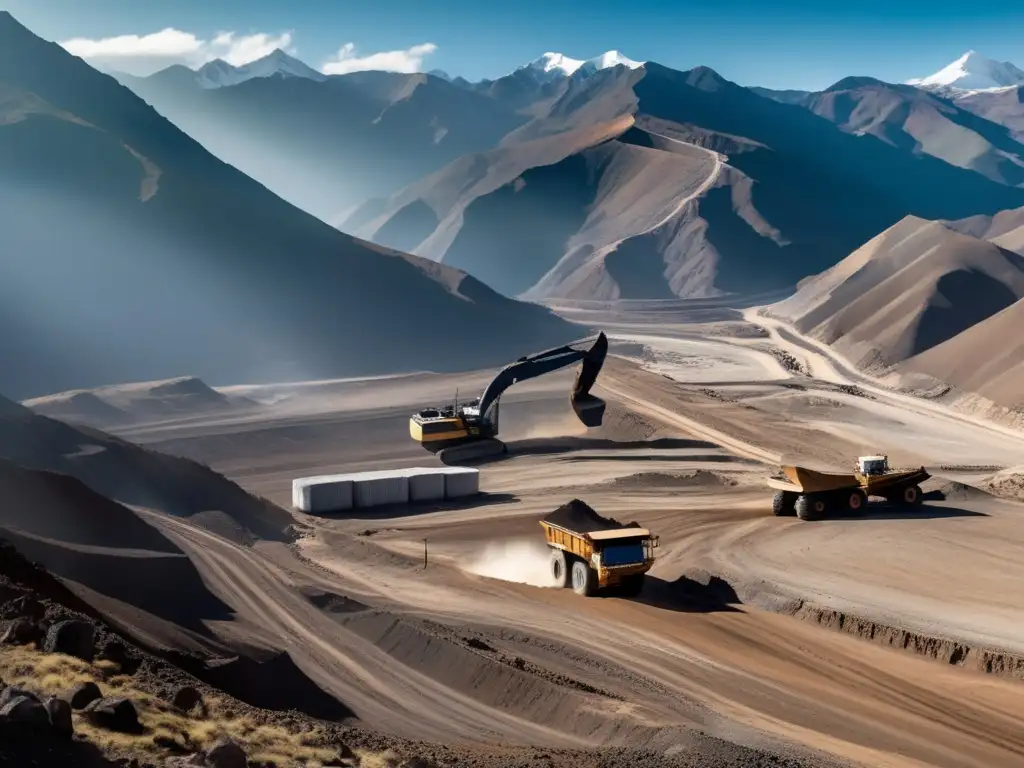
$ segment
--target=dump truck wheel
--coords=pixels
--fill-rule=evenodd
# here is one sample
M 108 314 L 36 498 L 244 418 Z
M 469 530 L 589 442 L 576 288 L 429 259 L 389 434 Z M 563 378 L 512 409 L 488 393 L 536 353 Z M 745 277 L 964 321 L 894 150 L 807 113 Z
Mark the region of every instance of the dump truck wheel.
M 917 506 L 921 504 L 922 499 L 922 495 L 920 487 L 916 485 L 904 488 L 901 495 L 902 502 L 910 506 Z
M 570 582 L 570 574 L 569 565 L 565 553 L 561 550 L 552 548 L 551 552 L 550 561 L 550 571 L 554 582 L 557 587 L 562 588 L 569 586 Z
M 846 504 L 850 513 L 855 514 L 862 514 L 866 509 L 868 499 L 863 490 L 859 489 L 852 490 L 846 499 Z
M 572 588 L 578 594 L 584 596 L 592 596 L 596 591 L 597 575 L 588 564 L 580 560 L 575 560 L 572 564 L 571 570 Z
M 795 511 L 798 518 L 804 521 L 814 521 L 819 520 L 825 517 L 828 510 L 828 505 L 824 495 L 800 495 L 796 501 L 795 506 Z
M 795 505 L 798 494 L 787 491 L 776 491 L 773 498 L 772 511 L 775 516 L 791 516 L 795 514 Z

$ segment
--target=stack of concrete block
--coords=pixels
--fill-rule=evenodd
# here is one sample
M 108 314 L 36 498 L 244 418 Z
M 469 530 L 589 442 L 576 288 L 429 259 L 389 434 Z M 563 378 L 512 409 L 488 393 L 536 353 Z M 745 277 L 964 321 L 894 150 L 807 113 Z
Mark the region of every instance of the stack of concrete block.
M 319 514 L 364 508 L 470 497 L 479 493 L 479 471 L 473 468 L 453 467 L 413 468 L 299 478 L 293 481 L 293 506 L 298 510 L 313 514 Z

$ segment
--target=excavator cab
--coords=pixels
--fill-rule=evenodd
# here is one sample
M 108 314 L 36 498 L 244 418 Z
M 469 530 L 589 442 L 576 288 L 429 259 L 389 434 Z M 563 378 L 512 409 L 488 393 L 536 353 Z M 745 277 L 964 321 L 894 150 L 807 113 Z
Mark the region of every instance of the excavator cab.
M 605 402 L 590 393 L 607 355 L 608 338 L 601 332 L 589 348 L 581 349 L 575 345 L 567 345 L 524 357 L 502 369 L 488 385 L 480 397 L 460 404 L 457 399 L 452 404 L 440 407 L 428 407 L 412 415 L 410 419 L 410 436 L 430 451 L 451 453 L 450 449 L 460 446 L 488 441 L 490 445 L 483 455 L 505 452 L 505 446 L 495 439 L 498 431 L 498 416 L 501 395 L 513 384 L 558 370 L 578 362 L 582 362 L 570 395 L 570 402 L 579 419 L 588 427 L 601 426 L 605 409 Z

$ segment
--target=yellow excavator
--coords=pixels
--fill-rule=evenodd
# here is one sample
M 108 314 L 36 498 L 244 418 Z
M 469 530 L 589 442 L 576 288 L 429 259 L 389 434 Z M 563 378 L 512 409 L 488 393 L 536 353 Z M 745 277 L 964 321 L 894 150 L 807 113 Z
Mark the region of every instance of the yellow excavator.
M 411 437 L 446 463 L 502 454 L 508 452 L 505 444 L 498 440 L 500 397 L 511 385 L 581 362 L 570 397 L 572 408 L 585 426 L 594 427 L 601 426 L 606 403 L 590 393 L 607 355 L 608 339 L 602 331 L 589 347 L 584 347 L 589 339 L 523 357 L 502 369 L 487 386 L 480 397 L 464 403 L 454 402 L 446 406 L 426 408 L 412 415 L 409 424 Z

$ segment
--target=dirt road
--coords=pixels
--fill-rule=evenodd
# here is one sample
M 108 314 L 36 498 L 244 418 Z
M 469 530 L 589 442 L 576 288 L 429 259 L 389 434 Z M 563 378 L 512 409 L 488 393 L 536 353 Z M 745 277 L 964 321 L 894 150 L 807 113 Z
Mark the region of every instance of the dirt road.
M 863 519 L 804 523 L 771 517 L 763 477 L 768 465 L 786 459 L 827 466 L 843 465 L 865 448 L 863 429 L 887 425 L 894 455 L 938 466 L 978 457 L 1007 465 L 1024 463 L 1016 436 L 919 405 L 858 380 L 865 394 L 853 394 L 839 367 L 831 378 L 805 348 L 786 347 L 803 370 L 780 367 L 781 336 L 744 332 L 742 319 L 678 326 L 634 318 L 605 330 L 643 340 L 654 373 L 610 357 L 594 391 L 610 401 L 604 427 L 587 432 L 574 420 L 566 399 L 572 372 L 518 385 L 508 393 L 501 415 L 509 458 L 482 467 L 483 498 L 459 506 L 392 510 L 332 519 L 301 517 L 298 545 L 231 543 L 185 521 L 148 517 L 191 556 L 213 591 L 236 610 L 235 620 L 213 627 L 224 639 L 275 638 L 312 680 L 347 703 L 367 725 L 412 738 L 549 746 L 645 745 L 662 751 L 710 738 L 701 748 L 718 749 L 712 737 L 815 761 L 836 758 L 863 766 L 1024 766 L 1024 690 L 1014 676 L 976 672 L 983 646 L 1024 654 L 1023 596 L 1006 586 L 1024 580 L 1023 507 L 965 489 L 914 514 L 882 509 Z M 135 428 L 132 438 L 201 459 L 248 487 L 286 505 L 292 477 L 351 468 L 424 465 L 435 461 L 408 440 L 408 412 L 460 386 L 470 390 L 488 379 L 484 374 L 317 384 L 314 394 L 293 387 L 257 419 Z M 545 587 L 547 570 L 538 517 L 576 496 L 605 514 L 647 525 L 661 536 L 660 558 L 640 599 L 589 598 Z M 736 361 L 715 384 L 678 382 L 711 358 Z M 848 634 L 852 625 L 876 635 L 874 643 Z M 815 623 L 845 624 L 841 633 Z M 882 637 L 901 648 L 880 647 Z

